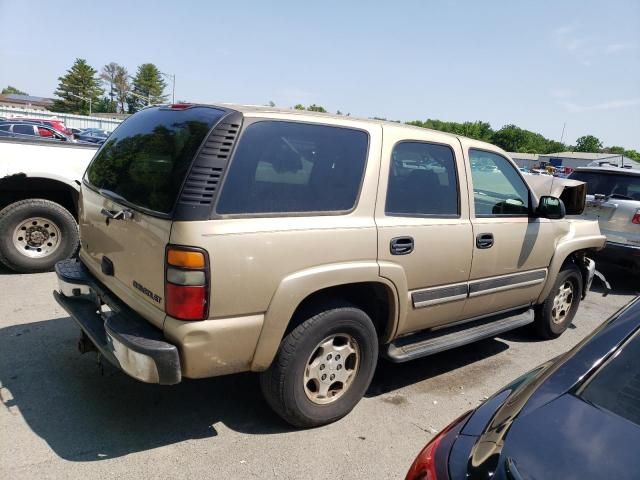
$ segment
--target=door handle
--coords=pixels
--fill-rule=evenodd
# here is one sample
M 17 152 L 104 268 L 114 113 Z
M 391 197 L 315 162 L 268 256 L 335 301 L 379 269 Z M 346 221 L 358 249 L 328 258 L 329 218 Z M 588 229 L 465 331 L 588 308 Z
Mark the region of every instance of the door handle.
M 479 249 L 487 249 L 492 247 L 494 243 L 494 238 L 492 233 L 481 233 L 476 236 L 476 247 Z
M 390 253 L 393 255 L 405 255 L 409 254 L 413 251 L 414 247 L 414 239 L 409 236 L 405 236 L 401 237 L 397 237 L 392 239 L 390 243 Z

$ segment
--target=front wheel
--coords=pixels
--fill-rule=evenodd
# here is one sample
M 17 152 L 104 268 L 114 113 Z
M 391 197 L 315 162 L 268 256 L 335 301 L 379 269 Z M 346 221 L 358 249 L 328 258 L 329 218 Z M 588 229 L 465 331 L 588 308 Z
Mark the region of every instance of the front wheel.
M 277 414 L 289 423 L 297 427 L 314 427 L 334 422 L 349 413 L 364 395 L 370 383 L 376 366 L 378 354 L 378 339 L 373 323 L 367 314 L 359 309 L 347 306 L 327 310 L 305 320 L 283 339 L 276 357 L 269 369 L 260 375 L 260 384 L 267 402 Z
M 4 208 L 0 213 L 0 263 L 19 273 L 27 273 L 47 271 L 51 270 L 57 261 L 71 257 L 76 252 L 79 242 L 78 228 L 74 217 L 62 206 L 54 202 L 42 199 L 29 199 L 16 202 Z
M 573 264 L 568 264 L 562 268 L 558 275 L 553 287 L 546 300 L 535 308 L 535 321 L 534 326 L 539 336 L 544 339 L 551 339 L 559 337 L 568 327 L 571 323 L 576 313 L 582 297 L 583 282 L 581 273 L 578 267 Z

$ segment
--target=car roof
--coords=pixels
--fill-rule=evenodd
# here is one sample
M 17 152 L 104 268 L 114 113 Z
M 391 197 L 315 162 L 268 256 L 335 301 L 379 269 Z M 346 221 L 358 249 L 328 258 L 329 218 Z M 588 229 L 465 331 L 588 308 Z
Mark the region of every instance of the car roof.
M 428 131 L 447 136 L 453 139 L 469 138 L 463 136 L 451 133 L 387 120 L 383 120 L 346 115 L 342 115 L 304 110 L 257 105 L 251 105 L 219 102 L 213 104 L 195 103 L 191 105 L 196 106 L 218 107 L 237 111 L 246 114 L 256 113 L 257 114 L 283 114 L 292 116 L 326 118 L 345 121 L 351 121 L 364 124 L 375 125 L 418 131 L 423 132 Z M 485 144 L 493 149 L 499 148 L 494 145 L 476 140 L 468 139 L 480 143 Z
M 611 166 L 593 166 L 591 167 L 579 167 L 574 170 L 574 172 L 584 172 L 607 173 L 611 173 L 626 174 L 631 175 L 640 176 L 640 170 L 636 169 Z

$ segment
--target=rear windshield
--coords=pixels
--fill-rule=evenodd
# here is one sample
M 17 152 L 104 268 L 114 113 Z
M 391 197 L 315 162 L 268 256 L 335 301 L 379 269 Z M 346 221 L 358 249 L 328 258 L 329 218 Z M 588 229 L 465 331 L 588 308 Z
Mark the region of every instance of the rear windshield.
M 168 214 L 172 211 L 185 176 L 199 147 L 210 129 L 224 115 L 224 111 L 207 107 L 194 107 L 182 110 L 171 110 L 167 108 L 153 108 L 139 112 L 128 119 L 111 134 L 88 168 L 86 178 L 90 185 L 99 190 L 104 190 L 105 195 L 117 198 L 124 203 L 163 214 Z
M 615 356 L 612 360 L 607 363 L 584 388 L 581 394 L 582 398 L 599 407 L 610 411 L 640 426 L 640 337 L 637 333 Z
M 587 193 L 591 195 L 602 194 L 606 196 L 615 195 L 619 198 L 627 198 L 635 200 L 640 200 L 640 176 L 600 172 L 582 172 L 576 171 L 571 174 L 569 178 L 587 183 Z

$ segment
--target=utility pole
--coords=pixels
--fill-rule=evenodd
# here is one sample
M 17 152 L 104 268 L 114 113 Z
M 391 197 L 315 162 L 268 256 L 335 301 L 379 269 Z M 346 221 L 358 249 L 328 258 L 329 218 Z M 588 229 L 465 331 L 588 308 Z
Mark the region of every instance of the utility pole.
M 172 80 L 172 104 L 175 104 L 175 74 L 170 74 L 162 72 L 158 72 L 162 75 Z

